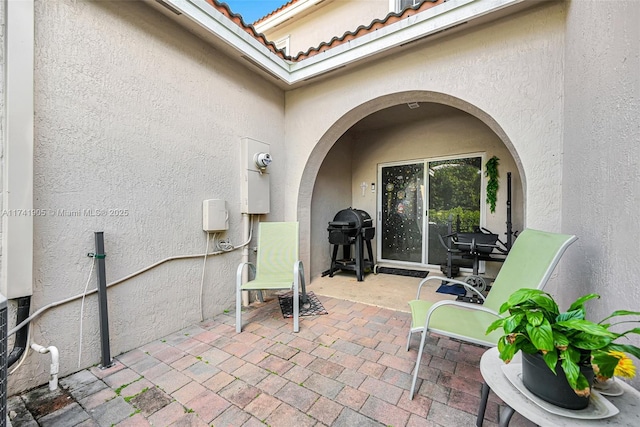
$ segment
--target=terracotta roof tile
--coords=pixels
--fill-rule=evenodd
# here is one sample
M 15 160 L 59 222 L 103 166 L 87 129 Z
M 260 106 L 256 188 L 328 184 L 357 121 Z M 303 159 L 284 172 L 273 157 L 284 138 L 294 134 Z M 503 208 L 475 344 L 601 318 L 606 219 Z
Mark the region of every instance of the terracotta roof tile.
M 447 0 L 425 0 L 414 7 L 408 7 L 397 13 L 391 12 L 383 19 L 375 19 L 367 26 L 361 25 L 354 31 L 347 31 L 340 37 L 333 37 L 329 42 L 323 42 L 317 47 L 311 47 L 305 52 L 301 52 L 290 59 L 293 61 L 299 61 L 308 58 L 367 34 L 375 31 L 426 10 L 445 2 Z
M 294 57 L 285 55 L 284 50 L 278 49 L 274 43 L 268 40 L 262 33 L 258 33 L 252 24 L 245 23 L 241 15 L 232 12 L 227 4 L 216 0 L 206 0 L 209 4 L 236 24 L 278 56 L 284 59 L 294 61 L 299 61 L 313 56 L 357 38 L 375 31 L 443 3 L 447 0 L 425 0 L 413 7 L 408 7 L 401 11 L 396 13 L 392 12 L 382 19 L 375 19 L 367 26 L 363 25 L 359 26 L 355 31 L 347 31 L 341 36 L 333 37 L 330 41 L 321 43 L 316 47 L 311 47 L 305 52 L 300 52 Z M 292 0 L 254 23 L 257 23 L 275 14 L 297 2 L 299 0 Z

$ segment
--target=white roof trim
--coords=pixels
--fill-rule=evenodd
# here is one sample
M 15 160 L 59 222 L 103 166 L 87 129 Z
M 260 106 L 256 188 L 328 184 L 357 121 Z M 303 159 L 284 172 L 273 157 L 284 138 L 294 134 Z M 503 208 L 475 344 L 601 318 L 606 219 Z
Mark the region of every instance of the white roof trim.
M 405 44 L 525 1 L 526 0 L 451 0 L 435 7 L 409 17 L 300 61 L 294 62 L 284 60 L 272 52 L 265 46 L 217 10 L 204 0 L 163 0 L 180 11 L 184 16 L 195 22 L 225 42 L 262 69 L 290 85 L 321 75 L 325 73 Z
M 222 40 L 275 76 L 284 81 L 289 81 L 289 70 L 288 63 L 276 55 L 242 28 L 233 22 L 204 0 L 163 0 L 163 2 L 180 11 L 183 15 Z

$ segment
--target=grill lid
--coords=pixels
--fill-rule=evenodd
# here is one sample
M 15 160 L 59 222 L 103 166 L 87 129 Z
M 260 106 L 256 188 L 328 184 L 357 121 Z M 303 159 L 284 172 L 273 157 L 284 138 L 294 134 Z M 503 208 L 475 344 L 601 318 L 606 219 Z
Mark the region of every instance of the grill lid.
M 372 226 L 372 220 L 369 214 L 363 210 L 348 208 L 340 211 L 335 215 L 333 221 L 329 222 L 330 228 L 354 228 L 359 229 Z

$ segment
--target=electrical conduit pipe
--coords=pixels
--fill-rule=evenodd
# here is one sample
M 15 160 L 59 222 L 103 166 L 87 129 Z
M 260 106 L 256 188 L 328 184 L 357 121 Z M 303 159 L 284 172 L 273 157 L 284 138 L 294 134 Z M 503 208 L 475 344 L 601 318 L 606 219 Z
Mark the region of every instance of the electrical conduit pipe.
M 56 390 L 58 386 L 59 359 L 59 353 L 58 349 L 54 346 L 44 347 L 38 344 L 32 342 L 31 347 L 34 351 L 43 354 L 50 353 L 51 355 L 50 375 L 49 386 L 49 390 L 52 391 Z
M 243 234 L 243 240 L 248 243 L 243 248 L 241 262 L 245 263 L 249 263 L 249 248 L 248 244 L 251 239 L 252 227 L 249 214 L 244 213 L 242 214 Z M 249 295 L 248 291 L 242 291 L 242 305 L 245 307 L 249 306 Z M 248 268 L 245 268 L 242 279 L 243 284 L 248 281 Z

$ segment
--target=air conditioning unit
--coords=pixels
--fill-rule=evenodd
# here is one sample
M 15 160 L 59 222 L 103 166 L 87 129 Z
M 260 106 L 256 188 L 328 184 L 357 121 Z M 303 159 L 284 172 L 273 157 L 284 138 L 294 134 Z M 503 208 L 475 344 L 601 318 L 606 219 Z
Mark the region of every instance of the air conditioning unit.
M 7 370 L 8 350 L 7 345 L 8 321 L 8 315 L 7 300 L 4 296 L 0 294 L 0 426 L 4 426 L 7 419 Z

